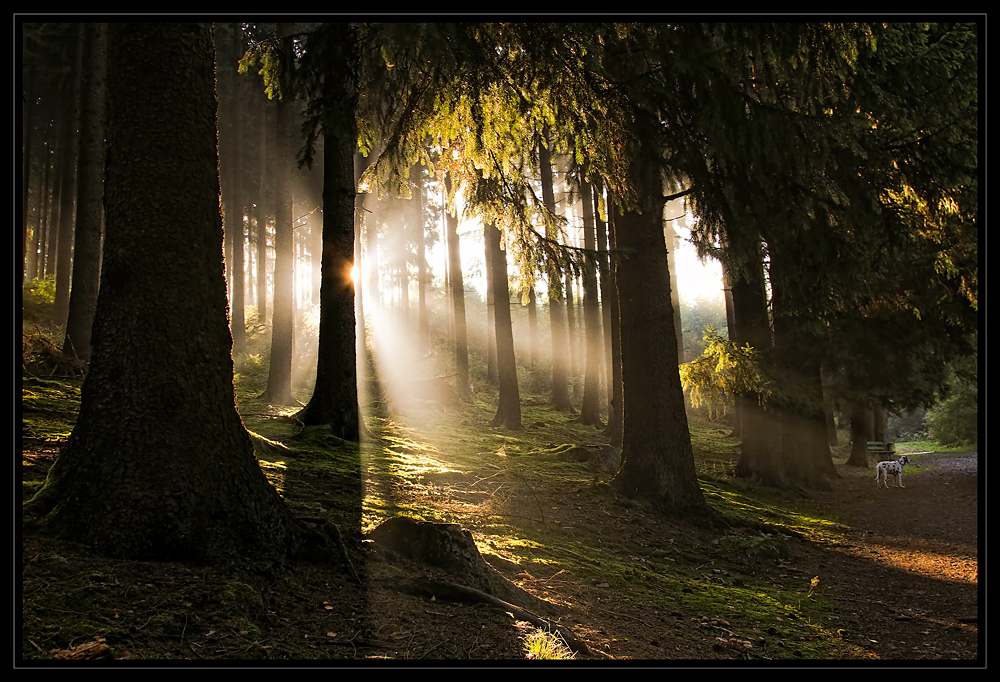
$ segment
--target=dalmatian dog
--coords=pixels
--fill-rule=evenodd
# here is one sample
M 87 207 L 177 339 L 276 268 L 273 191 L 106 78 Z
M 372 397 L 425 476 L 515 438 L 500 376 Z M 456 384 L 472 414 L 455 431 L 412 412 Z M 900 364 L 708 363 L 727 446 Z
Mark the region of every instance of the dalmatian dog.
M 881 487 L 881 483 L 884 483 L 886 488 L 888 488 L 888 479 L 893 476 L 897 487 L 904 487 L 902 484 L 902 474 L 903 468 L 910 460 L 905 454 L 897 460 L 891 460 L 879 462 L 877 466 L 876 485 L 877 489 Z

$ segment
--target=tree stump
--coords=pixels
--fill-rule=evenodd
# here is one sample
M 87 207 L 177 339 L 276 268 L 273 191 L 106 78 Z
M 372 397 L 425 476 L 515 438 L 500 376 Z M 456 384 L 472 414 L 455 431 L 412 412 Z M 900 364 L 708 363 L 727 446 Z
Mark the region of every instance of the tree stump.
M 556 605 L 534 596 L 512 583 L 486 562 L 476 547 L 471 531 L 461 528 L 458 524 L 421 522 L 407 517 L 394 517 L 387 520 L 369 533 L 369 538 L 378 544 L 409 560 L 421 563 L 444 570 L 466 586 L 531 611 L 551 614 L 563 610 Z

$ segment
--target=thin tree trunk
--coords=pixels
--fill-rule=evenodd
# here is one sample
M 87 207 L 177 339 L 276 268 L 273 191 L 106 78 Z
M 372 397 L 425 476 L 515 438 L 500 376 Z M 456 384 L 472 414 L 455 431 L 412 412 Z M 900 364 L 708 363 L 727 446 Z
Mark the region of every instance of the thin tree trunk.
M 413 184 L 413 191 L 416 253 L 418 276 L 418 321 L 419 337 L 422 344 L 428 344 L 430 339 L 429 318 L 427 299 L 427 292 L 429 276 L 427 267 L 424 201 L 424 192 L 422 172 L 420 164 L 415 164 L 411 171 L 411 180 Z
M 665 223 L 665 239 L 668 251 L 667 256 L 670 275 L 670 289 L 671 303 L 673 310 L 677 349 L 679 362 L 684 362 L 685 360 L 679 298 L 679 290 L 676 269 L 675 254 L 679 241 L 675 231 L 671 223 Z
M 539 327 L 538 322 L 537 303 L 534 285 L 533 281 L 528 288 L 528 301 L 529 345 L 530 361 L 532 369 L 538 367 L 540 351 Z
M 275 242 L 274 284 L 271 345 L 267 386 L 262 397 L 270 403 L 285 405 L 299 404 L 292 394 L 291 386 L 294 340 L 294 321 L 293 316 L 295 305 L 294 287 L 293 214 L 293 187 L 291 182 L 294 156 L 293 140 L 294 116 L 294 103 L 288 99 L 281 99 L 276 102 L 274 138 L 274 158 L 272 162 L 275 204 L 274 238 Z M 291 54 L 290 25 L 282 23 L 277 25 L 277 35 L 283 41 L 282 53 Z
M 76 39 L 76 60 L 72 91 L 69 99 L 71 104 L 71 116 L 69 120 L 61 119 L 61 128 L 59 156 L 60 171 L 59 188 L 59 200 L 60 204 L 56 258 L 56 283 L 53 320 L 59 326 L 65 325 L 68 319 L 75 222 L 75 202 L 77 194 L 79 136 L 75 133 L 79 128 L 81 88 L 84 43 L 83 36 L 84 24 L 80 24 Z
M 583 305 L 585 322 L 586 364 L 583 395 L 579 420 L 583 424 L 601 426 L 599 394 L 600 386 L 599 376 L 601 363 L 601 331 L 596 260 L 588 255 L 583 268 L 583 282 L 584 294 Z M 584 247 L 588 254 L 596 253 L 596 238 L 592 189 L 589 183 L 583 183 L 581 190 L 583 207 Z
M 865 401 L 855 399 L 850 401 L 851 445 L 850 455 L 846 463 L 849 466 L 855 466 L 867 468 L 871 466 L 868 453 L 867 444 L 871 438 L 871 433 L 869 429 L 868 417 L 869 409 Z
M 260 155 L 261 161 L 259 174 L 260 182 L 259 186 L 257 218 L 256 283 L 256 299 L 259 324 L 266 325 L 268 306 L 267 300 L 268 245 L 268 232 L 267 225 L 272 192 L 268 176 L 273 164 L 273 135 L 276 125 L 272 122 L 275 111 L 272 103 L 260 97 L 261 133 L 259 137 L 261 149 Z
M 81 125 L 80 166 L 78 188 L 76 229 L 72 283 L 63 352 L 87 360 L 91 353 L 91 334 L 99 287 L 103 209 L 106 31 L 107 24 L 95 23 L 85 26 L 85 60 Z
M 471 395 L 469 376 L 469 358 L 463 277 L 458 232 L 458 218 L 446 212 L 446 221 L 449 268 L 455 325 L 456 392 L 464 399 Z M 450 175 L 445 177 L 446 191 L 451 192 Z
M 609 331 L 608 349 L 607 353 L 609 385 L 608 392 L 609 415 L 605 433 L 608 437 L 611 445 L 621 448 L 623 439 L 623 409 L 621 347 L 621 330 L 619 297 L 617 281 L 618 261 L 610 263 L 610 253 L 617 253 L 614 225 L 614 211 L 609 214 L 610 221 L 607 239 L 608 247 L 607 256 L 604 260 L 608 265 L 605 304 L 607 308 L 606 327 Z M 598 222 L 599 240 L 603 242 L 603 237 L 600 233 L 602 223 Z
M 733 295 L 733 276 L 728 267 L 723 262 L 724 298 L 726 312 L 728 337 L 731 342 L 738 343 L 735 318 L 735 309 Z M 743 398 L 737 397 L 734 402 L 732 421 L 733 427 L 730 436 L 741 439 L 742 430 L 741 426 Z
M 232 184 L 232 204 L 227 212 L 227 226 L 232 238 L 231 283 L 230 297 L 231 301 L 231 325 L 233 337 L 233 353 L 240 353 L 245 350 L 246 342 L 244 285 L 245 281 L 244 263 L 245 245 L 244 214 L 244 189 L 245 183 L 243 146 L 244 146 L 244 127 L 243 84 L 240 78 L 234 77 L 231 94 L 232 99 L 231 112 L 233 119 L 231 156 L 234 170 Z M 241 32 L 237 30 L 233 35 L 232 47 L 234 63 L 242 54 L 242 41 Z
M 486 242 L 494 295 L 494 326 L 496 337 L 499 396 L 498 405 L 492 424 L 514 430 L 522 429 L 520 402 L 516 368 L 510 307 L 510 298 L 506 252 L 501 249 L 501 234 L 494 224 L 486 224 L 484 237 Z
M 556 410 L 573 410 L 568 387 L 569 375 L 567 322 L 566 312 L 562 292 L 563 287 L 561 271 L 557 262 L 551 257 L 547 265 L 548 285 L 548 296 L 552 358 L 551 403 Z M 553 176 L 550 155 L 546 143 L 542 142 L 539 146 L 539 163 L 544 206 L 554 217 L 556 208 L 554 199 Z M 547 222 L 546 229 L 546 237 L 553 240 L 559 239 L 556 232 Z
M 484 229 L 484 267 L 486 275 L 487 336 L 487 381 L 491 384 L 496 384 L 498 380 L 497 357 L 497 342 L 495 326 L 495 320 L 496 290 L 493 277 L 494 255 L 491 250 L 490 233 L 491 226 L 487 225 Z

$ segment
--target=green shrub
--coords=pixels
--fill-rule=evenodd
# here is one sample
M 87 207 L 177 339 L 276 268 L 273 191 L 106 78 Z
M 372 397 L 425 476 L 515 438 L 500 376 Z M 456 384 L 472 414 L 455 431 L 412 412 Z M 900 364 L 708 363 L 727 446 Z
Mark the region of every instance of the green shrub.
M 926 416 L 929 435 L 935 442 L 948 446 L 978 443 L 978 391 L 976 386 L 965 385 L 950 395 L 944 400 L 928 410 Z
M 22 286 L 22 315 L 24 321 L 33 322 L 43 322 L 51 319 L 55 296 L 55 276 L 51 275 L 41 279 L 34 279 L 25 281 Z

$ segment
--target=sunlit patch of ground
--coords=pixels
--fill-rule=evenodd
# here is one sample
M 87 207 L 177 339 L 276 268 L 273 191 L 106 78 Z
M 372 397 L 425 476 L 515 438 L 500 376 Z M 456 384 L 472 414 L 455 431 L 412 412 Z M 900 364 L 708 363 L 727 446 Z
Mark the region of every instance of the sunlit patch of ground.
M 883 544 L 872 544 L 867 546 L 867 551 L 878 557 L 881 562 L 893 567 L 912 572 L 935 579 L 978 585 L 978 561 L 974 558 L 949 555 L 925 548 L 919 548 L 920 541 L 912 538 L 907 540 L 911 547 L 904 551 L 892 546 Z

